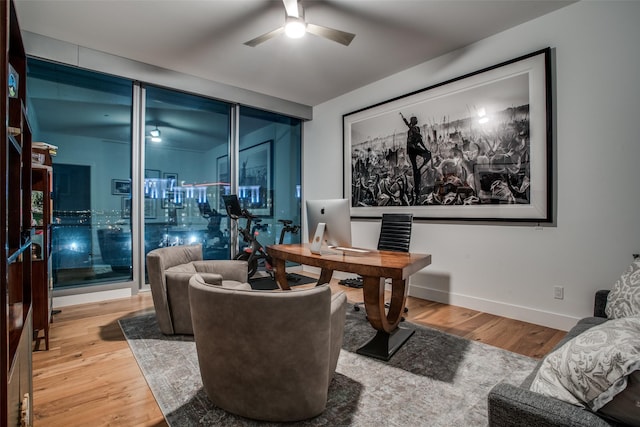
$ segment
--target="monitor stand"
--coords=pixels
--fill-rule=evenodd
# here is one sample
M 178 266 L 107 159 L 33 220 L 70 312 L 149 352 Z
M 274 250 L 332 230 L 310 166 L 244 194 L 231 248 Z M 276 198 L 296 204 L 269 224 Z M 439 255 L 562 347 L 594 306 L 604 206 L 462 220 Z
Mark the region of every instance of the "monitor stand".
M 312 241 L 310 245 L 310 252 L 314 254 L 321 255 L 321 249 L 324 238 L 325 229 L 326 227 L 326 223 L 318 223 L 315 234 Z
M 350 247 L 332 246 L 328 246 L 330 250 L 331 249 L 339 250 L 340 251 L 349 253 L 362 254 L 370 253 L 371 251 L 367 249 L 356 248 Z
M 326 223 L 318 223 L 316 231 L 312 241 L 310 245 L 310 253 L 317 255 L 336 255 L 340 254 L 337 252 L 325 249 L 323 252 L 322 247 L 324 240 L 324 236 L 326 227 Z
M 326 247 L 330 250 L 322 252 L 322 245 L 324 241 L 324 236 L 326 227 L 326 223 L 318 223 L 315 234 L 311 242 L 310 247 L 310 253 L 318 255 L 337 255 L 344 252 L 348 253 L 357 254 L 365 254 L 370 252 L 369 250 L 357 248 L 336 246 L 330 246 Z M 341 252 L 331 251 L 333 249 Z

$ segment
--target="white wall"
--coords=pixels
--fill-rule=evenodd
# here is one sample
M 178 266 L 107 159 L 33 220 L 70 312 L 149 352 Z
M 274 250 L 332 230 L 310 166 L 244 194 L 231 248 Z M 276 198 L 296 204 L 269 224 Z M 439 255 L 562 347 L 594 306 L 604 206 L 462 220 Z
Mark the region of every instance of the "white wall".
M 640 173 L 636 163 L 640 157 L 639 129 L 640 101 L 640 2 L 584 0 L 464 48 L 386 78 L 315 107 L 312 121 L 305 123 L 303 181 L 304 199 L 342 197 L 342 115 L 364 107 L 550 46 L 554 49 L 556 98 L 554 102 L 556 126 L 555 166 L 556 222 L 552 227 L 494 224 L 415 222 L 411 251 L 432 253 L 432 265 L 412 277 L 410 291 L 412 295 L 567 330 L 580 318 L 592 314 L 594 291 L 611 286 L 631 261 L 633 253 L 640 253 L 639 189 Z M 376 247 L 379 222 L 353 221 L 354 246 Z M 553 288 L 556 284 L 564 287 L 564 300 L 553 299 Z

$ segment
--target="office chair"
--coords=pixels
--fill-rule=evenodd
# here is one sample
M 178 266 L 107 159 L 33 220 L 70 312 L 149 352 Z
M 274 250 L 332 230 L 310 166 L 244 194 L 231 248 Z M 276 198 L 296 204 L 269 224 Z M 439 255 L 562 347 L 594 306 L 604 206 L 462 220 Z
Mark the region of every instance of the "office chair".
M 412 227 L 412 214 L 408 213 L 386 213 L 382 215 L 381 228 L 377 248 L 379 250 L 403 252 L 409 252 Z M 362 277 L 355 279 L 346 279 L 339 282 L 342 284 L 353 287 L 362 287 Z M 354 311 L 359 311 L 364 302 L 359 302 L 354 305 Z M 403 312 L 408 312 L 407 306 Z M 359 280 L 359 286 L 356 284 Z M 388 304 L 384 305 L 388 308 Z

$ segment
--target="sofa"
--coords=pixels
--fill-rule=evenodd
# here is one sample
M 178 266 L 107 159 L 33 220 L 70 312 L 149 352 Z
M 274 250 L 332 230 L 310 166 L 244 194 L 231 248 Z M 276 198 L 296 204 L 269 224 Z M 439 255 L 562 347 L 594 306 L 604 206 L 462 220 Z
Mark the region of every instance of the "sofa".
M 231 289 L 207 284 L 198 273 L 190 278 L 189 289 L 193 327 L 199 366 L 205 392 L 213 404 L 229 412 L 252 419 L 276 422 L 292 422 L 311 418 L 323 412 L 327 403 L 328 389 L 335 372 L 343 340 L 347 295 L 343 292 L 332 293 L 328 285 L 291 291 L 274 290 L 268 291 Z
M 189 279 L 198 272 L 206 283 L 232 289 L 251 289 L 248 279 L 248 266 L 246 261 L 232 260 L 203 260 L 203 250 L 201 244 L 173 246 L 152 250 L 147 255 L 147 266 L 151 291 L 158 324 L 162 333 L 167 335 L 180 334 L 193 335 L 193 331 L 189 301 Z
M 588 410 L 562 400 L 546 396 L 530 390 L 531 386 L 543 363 L 543 359 L 538 363 L 533 371 L 520 386 L 504 383 L 500 383 L 493 387 L 488 396 L 488 425 L 494 427 L 559 426 L 581 427 L 588 426 L 601 427 L 622 426 L 626 425 L 609 418 L 605 415 Z M 595 294 L 594 316 L 581 319 L 554 348 L 550 354 L 574 338 L 597 325 L 601 325 L 608 321 L 605 311 L 609 290 L 600 290 Z

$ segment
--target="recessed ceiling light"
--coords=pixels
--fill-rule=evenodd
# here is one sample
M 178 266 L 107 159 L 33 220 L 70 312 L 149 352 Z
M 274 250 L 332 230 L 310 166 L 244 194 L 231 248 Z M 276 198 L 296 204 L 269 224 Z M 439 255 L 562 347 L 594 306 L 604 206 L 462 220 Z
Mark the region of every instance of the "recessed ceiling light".
M 156 127 L 156 128 L 150 131 L 151 141 L 154 142 L 160 142 L 162 141 L 161 137 L 161 133 L 157 126 Z

